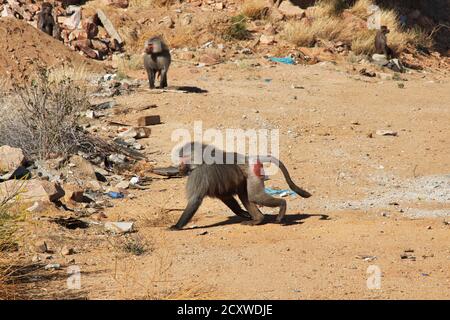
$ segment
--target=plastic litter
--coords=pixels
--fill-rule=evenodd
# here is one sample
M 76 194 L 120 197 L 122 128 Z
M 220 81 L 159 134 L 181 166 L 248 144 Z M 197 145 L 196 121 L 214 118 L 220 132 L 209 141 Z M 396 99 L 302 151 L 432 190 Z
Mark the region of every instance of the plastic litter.
M 108 196 L 114 199 L 120 199 L 124 198 L 124 194 L 120 192 L 115 192 L 111 191 L 107 193 Z
M 289 57 L 280 58 L 282 57 L 269 57 L 269 60 L 275 62 L 286 64 L 293 65 L 295 65 L 295 60 L 292 58 L 288 56 Z
M 273 195 L 277 195 L 283 197 L 290 195 L 294 196 L 297 194 L 291 190 L 287 189 L 279 189 L 265 188 L 265 192 L 268 194 Z

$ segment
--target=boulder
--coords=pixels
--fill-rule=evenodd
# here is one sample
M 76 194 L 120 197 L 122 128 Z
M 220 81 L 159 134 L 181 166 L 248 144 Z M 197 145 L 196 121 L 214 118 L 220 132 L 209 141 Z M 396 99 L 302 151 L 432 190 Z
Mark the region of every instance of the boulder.
M 67 203 L 72 201 L 77 202 L 84 202 L 85 199 L 84 194 L 84 190 L 76 184 L 70 183 L 68 183 L 64 185 L 64 189 L 65 193 L 64 199 Z
M 14 171 L 24 164 L 25 160 L 25 157 L 21 149 L 12 147 L 5 145 L 0 147 L 0 173 L 6 173 Z
M 55 202 L 64 196 L 64 190 L 60 186 L 60 185 L 52 182 L 41 180 L 10 180 L 0 184 L 0 202 L 4 201 L 9 196 L 16 194 L 18 195 L 12 200 L 17 200 L 25 203 L 41 201 L 43 203 Z
M 389 62 L 389 61 L 385 55 L 381 54 L 373 54 L 372 56 L 372 60 L 376 65 L 383 66 L 387 65 Z
M 263 44 L 267 45 L 271 44 L 275 42 L 274 36 L 270 35 L 267 35 L 263 34 L 261 35 L 259 40 L 261 44 Z
M 307 15 L 305 13 L 305 10 L 293 4 L 289 1 L 283 1 L 278 8 L 279 11 L 287 17 L 293 18 L 291 17 L 301 18 Z

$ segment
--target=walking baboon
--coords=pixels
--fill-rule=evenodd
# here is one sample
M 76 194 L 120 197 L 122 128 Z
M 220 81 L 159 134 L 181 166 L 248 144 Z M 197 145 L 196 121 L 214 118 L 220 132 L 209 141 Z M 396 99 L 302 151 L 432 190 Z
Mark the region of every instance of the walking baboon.
M 145 53 L 144 58 L 144 66 L 148 75 L 149 85 L 151 89 L 155 88 L 155 76 L 158 72 L 160 79 L 160 88 L 167 87 L 167 74 L 171 61 L 171 57 L 169 49 L 162 39 L 159 37 L 152 37 L 145 42 L 144 49 Z
M 375 39 L 375 53 L 379 54 L 383 54 L 389 59 L 391 59 L 393 55 L 393 51 L 392 50 L 387 44 L 387 37 L 386 35 L 391 31 L 386 27 L 388 26 L 381 26 L 380 30 L 377 31 Z
M 250 220 L 244 221 L 243 224 L 254 225 L 262 223 L 264 216 L 256 205 L 280 208 L 276 221 L 281 223 L 286 211 L 286 200 L 272 197 L 265 192 L 264 183 L 263 163 L 274 163 L 280 168 L 290 188 L 302 197 L 309 198 L 311 194 L 297 186 L 291 179 L 288 171 L 282 162 L 271 156 L 248 157 L 237 153 L 228 153 L 209 145 L 201 144 L 197 142 L 192 142 L 184 145 L 178 152 L 180 163 L 180 172 L 189 175 L 186 188 L 188 203 L 178 222 L 171 229 L 179 230 L 183 228 L 192 218 L 206 196 L 221 199 L 236 215 Z M 233 195 L 238 196 L 247 211 L 243 210 Z

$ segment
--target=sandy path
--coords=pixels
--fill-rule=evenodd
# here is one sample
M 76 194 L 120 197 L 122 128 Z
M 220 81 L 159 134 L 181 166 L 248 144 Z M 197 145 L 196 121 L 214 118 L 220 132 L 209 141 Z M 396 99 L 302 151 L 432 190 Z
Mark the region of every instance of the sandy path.
M 153 127 L 151 137 L 143 141 L 159 166 L 170 165 L 171 133 L 176 128 L 193 128 L 193 121 L 202 119 L 204 128 L 280 129 L 280 155 L 298 184 L 314 194 L 309 200 L 288 197 L 287 225 L 275 225 L 271 216 L 263 226 L 251 227 L 240 225 L 224 205 L 214 200 L 206 200 L 192 222 L 198 228 L 172 233 L 165 229 L 178 218 L 180 212 L 160 213 L 164 209 L 183 209 L 185 180 L 162 180 L 154 182 L 148 191 L 133 191 L 134 198 L 115 202 L 115 207 L 106 210 L 109 219 L 135 219 L 138 231 L 136 235 L 154 249 L 141 257 L 122 252 L 109 240 L 102 238 L 75 256 L 76 263 L 81 266 L 84 288 L 90 298 L 152 298 L 156 297 L 266 299 L 361 298 L 450 298 L 450 226 L 443 221 L 450 220 L 450 87 L 448 75 L 416 74 L 406 75 L 405 88 L 400 90 L 396 81 L 383 81 L 349 74 L 346 67 L 329 64 L 310 66 L 269 66 L 260 60 L 261 67 L 240 66 L 230 63 L 211 68 L 199 68 L 175 65 L 170 76 L 171 85 L 189 85 L 208 90 L 206 94 L 156 94 L 145 91 L 117 98 L 120 108 L 130 108 L 129 114 L 113 117 L 117 120 L 133 122 L 142 112 L 131 112 L 154 102 L 159 107 L 144 112 L 161 114 L 164 123 Z M 376 265 L 382 273 L 381 290 L 369 290 L 366 284 L 369 265 Z M 379 128 L 397 131 L 399 137 L 382 137 L 374 134 Z M 266 184 L 271 187 L 287 187 L 278 173 Z M 400 258 L 408 248 L 414 250 L 415 261 Z M 373 261 L 359 260 L 358 255 L 375 256 Z M 272 209 L 264 208 L 264 213 L 274 213 Z

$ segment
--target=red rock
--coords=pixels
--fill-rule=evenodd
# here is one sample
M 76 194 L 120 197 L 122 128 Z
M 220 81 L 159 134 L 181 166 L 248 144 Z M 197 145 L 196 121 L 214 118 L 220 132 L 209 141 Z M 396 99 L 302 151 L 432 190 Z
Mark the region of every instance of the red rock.
M 93 20 L 91 17 L 90 19 L 86 19 L 82 21 L 82 26 L 83 30 L 86 34 L 87 39 L 92 39 L 96 37 L 98 33 L 98 26 L 91 20 Z
M 81 51 L 85 54 L 90 58 L 96 59 L 98 56 L 97 52 L 93 49 L 91 48 L 91 44 L 92 45 L 90 40 L 86 39 L 87 40 L 79 40 L 72 42 L 72 43 L 75 48 L 76 49 Z
M 98 51 L 103 54 L 107 54 L 109 52 L 109 48 L 107 44 L 99 40 L 94 39 L 90 41 L 92 42 L 91 43 L 93 48 L 94 49 Z

